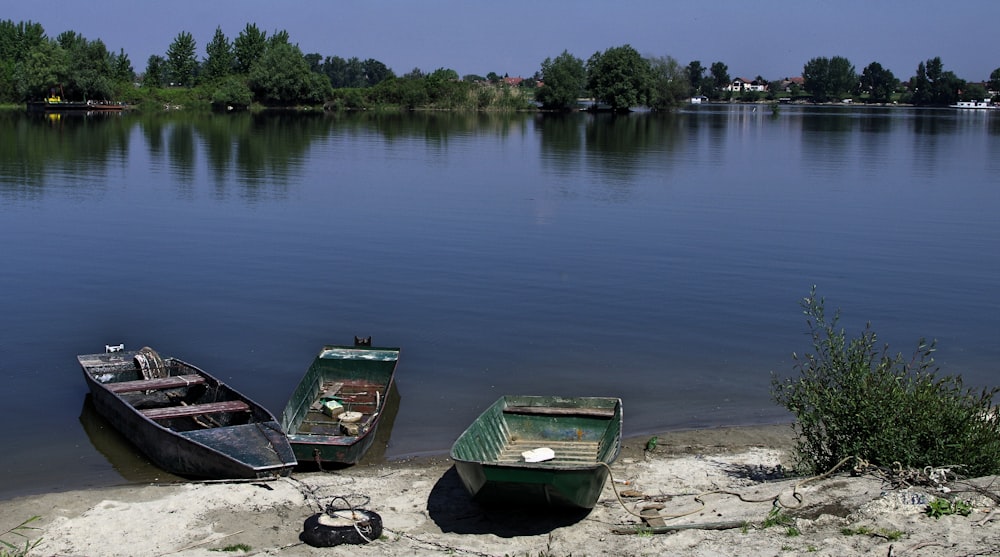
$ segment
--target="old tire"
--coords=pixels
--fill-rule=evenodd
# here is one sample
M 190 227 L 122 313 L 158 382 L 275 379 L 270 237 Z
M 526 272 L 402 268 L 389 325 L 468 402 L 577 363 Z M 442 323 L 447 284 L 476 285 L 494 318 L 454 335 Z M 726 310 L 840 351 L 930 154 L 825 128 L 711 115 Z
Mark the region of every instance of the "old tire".
M 380 537 L 383 529 L 381 516 L 372 511 L 358 509 L 353 511 L 349 510 L 335 511 L 332 517 L 324 513 L 316 513 L 305 520 L 303 531 L 299 537 L 302 541 L 314 547 L 329 547 L 344 544 L 353 544 L 358 545 L 367 543 Z M 354 519 L 350 518 L 353 512 Z

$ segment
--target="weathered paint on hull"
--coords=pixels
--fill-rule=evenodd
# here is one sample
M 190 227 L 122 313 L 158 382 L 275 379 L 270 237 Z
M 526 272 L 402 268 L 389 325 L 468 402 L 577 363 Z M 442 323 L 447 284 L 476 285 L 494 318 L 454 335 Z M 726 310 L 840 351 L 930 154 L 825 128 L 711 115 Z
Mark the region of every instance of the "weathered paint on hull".
M 576 470 L 555 470 L 549 471 L 525 468 L 516 468 L 465 462 L 455 462 L 456 469 L 466 488 L 477 502 L 487 505 L 504 506 L 535 506 L 542 505 L 552 507 L 592 509 L 599 499 L 608 476 L 608 470 L 602 466 Z
M 399 348 L 344 346 L 324 346 L 294 391 L 281 417 L 281 424 L 292 446 L 296 458 L 301 465 L 330 465 L 345 466 L 355 464 L 362 460 L 374 443 L 380 429 L 388 421 L 386 416 L 394 417 L 396 409 L 389 407 L 394 391 L 394 375 L 399 353 Z M 317 411 L 313 406 L 331 385 L 336 385 L 334 394 L 344 401 L 346 410 L 357 410 L 362 414 L 357 435 L 349 435 L 340 430 L 336 420 Z
M 294 454 L 277 421 L 264 409 L 249 399 L 243 398 L 257 415 L 266 419 L 234 427 L 224 427 L 197 432 L 178 432 L 162 426 L 155 421 L 142 416 L 137 410 L 96 380 L 84 366 L 84 375 L 91 393 L 94 408 L 157 466 L 176 475 L 197 478 L 228 479 L 250 479 L 289 475 L 295 464 Z M 214 383 L 222 384 L 205 372 L 197 370 Z
M 622 413 L 620 400 L 612 398 L 570 397 L 507 396 L 500 399 L 480 415 L 458 439 L 452 447 L 451 456 L 463 484 L 476 501 L 489 505 L 534 507 L 539 505 L 585 509 L 592 509 L 599 499 L 609 474 L 608 465 L 614 461 L 620 451 Z M 526 462 L 522 456 L 523 452 L 543 447 L 550 448 L 555 456 L 551 460 L 540 462 Z

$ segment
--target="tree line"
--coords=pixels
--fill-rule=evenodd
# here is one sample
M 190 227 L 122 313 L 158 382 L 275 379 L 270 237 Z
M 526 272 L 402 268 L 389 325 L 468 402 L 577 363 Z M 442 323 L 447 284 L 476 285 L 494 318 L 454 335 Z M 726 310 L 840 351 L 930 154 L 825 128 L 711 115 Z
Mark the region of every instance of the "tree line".
M 58 95 L 67 100 L 113 99 L 131 102 L 170 103 L 172 99 L 225 107 L 323 105 L 329 108 L 371 108 L 391 105 L 406 108 L 522 110 L 538 107 L 554 111 L 577 109 L 581 98 L 593 99 L 597 105 L 618 112 L 642 105 L 654 110 L 669 110 L 693 95 L 701 95 L 713 100 L 759 100 L 789 95 L 818 102 L 854 97 L 863 102 L 901 102 L 931 106 L 987 97 L 987 89 L 980 83 L 968 83 L 945 69 L 939 57 L 920 62 L 913 77 L 905 84 L 875 61 L 865 67 L 859 76 L 846 57 L 814 58 L 804 64 L 801 83 L 770 82 L 766 93 L 727 91 L 732 82 L 726 64 L 716 61 L 706 68 L 698 60 L 683 66 L 671 57 L 644 57 L 629 45 L 613 47 L 582 60 L 566 51 L 554 58 L 545 58 L 536 74 L 511 87 L 498 73 L 460 76 L 446 67 L 425 74 L 419 67 L 399 76 L 379 60 L 305 54 L 283 29 L 268 33 L 249 23 L 232 41 L 218 27 L 200 59 L 195 38 L 188 32 L 179 32 L 163 55 L 150 55 L 142 72 L 138 74 L 125 51 L 111 52 L 100 39 L 90 40 L 70 30 L 49 39 L 40 23 L 4 20 L 0 22 L 0 102 L 17 103 Z M 992 73 L 988 88 L 1000 91 L 1000 67 Z M 760 75 L 755 82 L 767 83 Z

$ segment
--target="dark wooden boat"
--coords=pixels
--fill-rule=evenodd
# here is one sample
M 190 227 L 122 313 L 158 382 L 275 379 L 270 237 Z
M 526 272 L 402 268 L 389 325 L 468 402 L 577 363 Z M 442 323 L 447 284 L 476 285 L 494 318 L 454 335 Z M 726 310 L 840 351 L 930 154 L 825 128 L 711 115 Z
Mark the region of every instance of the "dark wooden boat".
M 348 465 L 357 463 L 372 446 L 393 382 L 400 349 L 395 347 L 343 346 L 330 345 L 321 350 L 294 391 L 281 416 L 281 427 L 285 431 L 297 459 L 301 463 Z
M 273 415 L 263 407 L 199 368 L 175 358 L 162 358 L 149 347 L 136 351 L 117 351 L 77 356 L 97 411 L 156 464 L 168 472 L 185 477 L 217 479 L 262 478 L 289 474 L 297 463 L 291 448 Z
M 532 396 L 504 396 L 494 403 L 465 430 L 453 445 L 451 455 L 461 480 L 476 501 L 490 505 L 534 507 L 540 504 L 555 507 L 592 509 L 599 498 L 609 474 L 609 466 L 617 457 L 621 449 L 622 405 L 619 398 Z

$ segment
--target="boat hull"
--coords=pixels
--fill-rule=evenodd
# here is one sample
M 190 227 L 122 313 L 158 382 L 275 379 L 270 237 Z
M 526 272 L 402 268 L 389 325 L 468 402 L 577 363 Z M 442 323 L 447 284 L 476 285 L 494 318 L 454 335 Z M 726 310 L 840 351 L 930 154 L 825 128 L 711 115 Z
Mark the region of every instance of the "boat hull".
M 281 425 L 287 436 L 296 458 L 301 465 L 331 465 L 346 466 L 358 463 L 371 448 L 376 439 L 378 429 L 392 411 L 387 405 L 394 387 L 394 376 L 400 349 L 393 347 L 346 346 L 329 345 L 321 350 L 292 394 L 281 416 Z M 323 413 L 322 400 L 335 400 L 342 404 L 343 411 L 361 414 L 355 422 L 341 423 L 337 416 Z
M 620 399 L 587 397 L 579 398 L 507 396 L 500 399 L 484 412 L 459 438 L 453 446 L 451 456 L 462 483 L 475 500 L 483 505 L 532 507 L 540 505 L 565 508 L 590 509 L 597 503 L 609 475 L 609 465 L 616 459 L 621 447 L 622 408 Z M 541 462 L 526 462 L 523 453 L 545 447 L 552 449 L 554 457 Z
M 250 479 L 289 475 L 295 464 L 294 454 L 276 419 L 263 407 L 224 384 L 206 372 L 177 359 L 165 359 L 170 370 L 182 370 L 185 378 L 197 377 L 201 388 L 215 401 L 240 406 L 238 413 L 221 411 L 203 416 L 162 417 L 163 413 L 178 412 L 182 406 L 152 403 L 161 400 L 163 391 L 153 389 L 123 393 L 114 391 L 123 384 L 141 380 L 130 367 L 136 351 L 78 356 L 96 410 L 157 466 L 173 474 L 193 478 L 222 479 Z M 167 390 L 177 399 L 183 397 L 186 386 Z M 184 406 L 196 409 L 198 400 Z
M 30 112 L 120 112 L 127 109 L 127 105 L 121 103 L 99 102 L 88 101 L 80 102 L 60 101 L 56 102 L 42 101 L 32 101 L 27 103 L 27 110 Z

